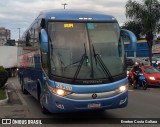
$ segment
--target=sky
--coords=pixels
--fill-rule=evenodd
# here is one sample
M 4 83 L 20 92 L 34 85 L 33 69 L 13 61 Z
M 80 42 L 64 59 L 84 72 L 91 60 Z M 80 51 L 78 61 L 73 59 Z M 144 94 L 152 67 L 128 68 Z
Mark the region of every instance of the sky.
M 23 33 L 30 25 L 38 15 L 40 11 L 44 10 L 53 9 L 63 9 L 64 7 L 62 4 L 66 3 L 66 9 L 80 9 L 85 10 L 83 9 L 99 11 L 107 14 L 112 15 L 117 19 L 120 25 L 122 25 L 125 21 L 126 23 L 125 10 L 125 5 L 128 0 L 0 0 L 0 27 L 4 27 L 11 30 L 11 39 L 19 40 L 19 34 L 20 32 L 20 37 Z

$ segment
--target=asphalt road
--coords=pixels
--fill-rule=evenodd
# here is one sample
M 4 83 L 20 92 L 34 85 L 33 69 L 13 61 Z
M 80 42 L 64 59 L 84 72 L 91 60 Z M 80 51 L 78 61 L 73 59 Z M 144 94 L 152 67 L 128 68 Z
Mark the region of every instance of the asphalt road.
M 94 127 L 96 123 L 99 126 L 103 126 L 107 124 L 108 124 L 108 119 L 111 118 L 119 118 L 123 120 L 122 118 L 128 118 L 126 119 L 132 118 L 136 119 L 140 118 L 145 118 L 145 119 L 149 118 L 151 119 L 156 118 L 160 118 L 160 86 L 159 88 L 155 87 L 151 87 L 146 90 L 141 89 L 137 89 L 135 90 L 131 88 L 129 88 L 129 102 L 127 107 L 122 109 L 117 109 L 109 110 L 98 112 L 89 112 L 73 113 L 57 114 L 53 114 L 45 115 L 41 113 L 39 102 L 36 100 L 30 95 L 23 95 L 20 89 L 20 85 L 17 78 L 13 78 L 9 79 L 9 80 L 14 86 L 17 90 L 23 101 L 27 106 L 29 111 L 32 118 L 52 118 L 55 123 L 55 125 L 62 123 L 67 123 L 68 120 L 69 122 L 64 126 L 72 126 L 76 124 L 77 124 L 76 127 L 80 126 L 84 124 L 88 127 L 92 125 L 92 127 Z M 124 124 L 113 124 L 109 124 L 109 126 L 124 126 Z M 159 125 L 155 124 L 149 125 L 147 123 L 147 126 L 156 126 L 158 127 L 160 124 Z M 130 124 L 125 124 L 125 126 L 133 126 L 136 124 L 128 125 Z M 140 126 L 146 126 L 146 124 L 140 124 Z

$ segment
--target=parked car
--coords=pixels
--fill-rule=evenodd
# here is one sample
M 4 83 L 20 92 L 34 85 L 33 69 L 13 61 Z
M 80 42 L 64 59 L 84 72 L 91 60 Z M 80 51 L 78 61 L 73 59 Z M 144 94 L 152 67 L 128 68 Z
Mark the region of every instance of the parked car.
M 160 64 L 160 58 L 158 57 L 152 57 L 152 64 L 155 63 L 156 60 L 158 64 L 159 62 Z M 149 62 L 149 58 L 148 57 L 143 59 L 144 61 Z
M 146 79 L 147 83 L 147 85 L 151 85 L 149 86 L 153 85 L 156 86 L 154 85 L 159 86 L 160 86 L 160 71 L 157 69 L 151 66 L 143 66 L 139 67 L 141 68 L 143 74 Z M 132 73 L 132 69 L 131 69 L 128 75 L 129 84 L 130 83 L 134 82 L 132 80 L 133 74 Z
M 160 61 L 160 58 L 154 57 L 152 57 L 152 63 L 155 63 L 156 60 L 159 65 Z
M 133 66 L 134 65 L 134 61 L 130 58 L 126 58 L 126 66 L 128 67 L 129 66 Z

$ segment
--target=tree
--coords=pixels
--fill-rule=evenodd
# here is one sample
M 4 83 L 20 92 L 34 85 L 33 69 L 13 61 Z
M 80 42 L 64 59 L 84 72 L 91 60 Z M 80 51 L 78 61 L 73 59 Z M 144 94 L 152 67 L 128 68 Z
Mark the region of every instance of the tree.
M 125 29 L 127 29 L 131 31 L 136 35 L 137 39 L 140 39 L 140 34 L 142 31 L 142 29 L 141 24 L 136 23 L 138 22 L 132 21 L 127 21 L 129 22 L 125 22 L 125 24 L 120 28 Z
M 4 86 L 8 79 L 8 72 L 5 70 L 3 66 L 0 66 L 0 88 L 2 88 Z
M 131 19 L 139 24 L 141 24 L 142 30 L 142 34 L 147 36 L 146 37 L 146 38 L 149 49 L 149 53 L 150 65 L 152 65 L 152 53 L 153 37 L 155 33 L 159 31 L 158 28 L 160 24 L 160 1 L 158 0 L 144 0 L 140 3 L 139 3 L 136 1 L 128 0 L 125 7 L 126 7 L 126 17 Z

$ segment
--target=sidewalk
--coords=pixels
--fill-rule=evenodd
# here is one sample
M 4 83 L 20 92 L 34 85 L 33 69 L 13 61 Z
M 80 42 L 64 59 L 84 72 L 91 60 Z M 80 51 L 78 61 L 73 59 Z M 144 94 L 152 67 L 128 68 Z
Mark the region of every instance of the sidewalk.
M 27 106 L 23 100 L 23 99 L 18 92 L 15 86 L 14 87 L 14 83 L 12 83 L 10 79 L 9 79 L 7 83 L 7 87 L 8 99 L 5 104 L 1 104 L 0 107 L 0 118 L 27 118 L 31 117 L 28 109 Z

